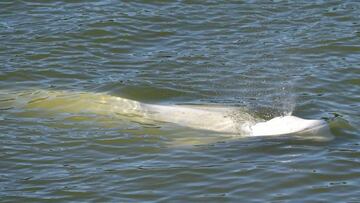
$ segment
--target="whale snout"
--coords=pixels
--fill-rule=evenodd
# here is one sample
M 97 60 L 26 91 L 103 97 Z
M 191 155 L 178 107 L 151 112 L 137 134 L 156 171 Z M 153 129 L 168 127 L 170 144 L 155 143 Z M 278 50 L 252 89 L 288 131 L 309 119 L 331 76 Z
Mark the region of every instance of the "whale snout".
M 287 135 L 294 135 L 303 138 L 308 138 L 320 140 L 329 140 L 333 139 L 333 135 L 331 133 L 328 125 L 326 121 L 320 120 L 310 120 L 304 119 L 294 116 L 283 116 L 281 117 L 277 117 L 265 122 L 260 122 L 256 124 L 251 127 L 251 136 L 264 136 Z

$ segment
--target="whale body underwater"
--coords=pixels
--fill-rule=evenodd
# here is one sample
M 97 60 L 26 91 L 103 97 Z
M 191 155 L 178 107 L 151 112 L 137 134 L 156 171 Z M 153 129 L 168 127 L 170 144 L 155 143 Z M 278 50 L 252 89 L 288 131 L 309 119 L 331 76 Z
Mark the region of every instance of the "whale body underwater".
M 287 135 L 303 139 L 312 139 L 322 141 L 327 141 L 333 139 L 333 135 L 330 131 L 328 123 L 323 120 L 311 120 L 289 115 L 276 117 L 269 120 L 258 118 L 242 108 L 224 106 L 202 105 L 173 105 L 169 104 L 165 105 L 144 103 L 103 93 L 75 92 L 65 91 L 37 90 L 35 91 L 26 91 L 14 93 L 0 93 L 1 99 L 0 107 L 5 108 L 7 107 L 21 109 L 45 109 L 49 111 L 65 112 L 70 113 L 88 113 L 106 115 L 117 115 L 130 120 L 134 119 L 143 121 L 160 122 L 165 122 L 188 128 L 216 133 L 222 136 L 243 137 L 270 137 Z

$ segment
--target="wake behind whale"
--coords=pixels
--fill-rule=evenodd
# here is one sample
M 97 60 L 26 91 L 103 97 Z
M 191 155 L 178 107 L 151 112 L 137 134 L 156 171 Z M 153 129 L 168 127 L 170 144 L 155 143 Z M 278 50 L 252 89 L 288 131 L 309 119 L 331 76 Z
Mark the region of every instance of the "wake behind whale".
M 244 108 L 206 105 L 170 105 L 148 104 L 120 97 L 113 96 L 103 93 L 37 90 L 14 93 L 1 93 L 0 105 L 1 109 L 11 108 L 20 109 L 39 109 L 47 111 L 67 113 L 90 113 L 94 114 L 120 116 L 129 120 L 145 122 L 165 122 L 188 128 L 216 133 L 222 136 L 241 137 L 268 136 L 272 136 L 289 135 L 304 138 L 309 138 L 319 140 L 331 140 L 333 137 L 326 122 L 322 120 L 309 120 L 303 119 L 293 116 L 288 116 L 276 117 L 270 120 L 266 121 L 251 114 Z

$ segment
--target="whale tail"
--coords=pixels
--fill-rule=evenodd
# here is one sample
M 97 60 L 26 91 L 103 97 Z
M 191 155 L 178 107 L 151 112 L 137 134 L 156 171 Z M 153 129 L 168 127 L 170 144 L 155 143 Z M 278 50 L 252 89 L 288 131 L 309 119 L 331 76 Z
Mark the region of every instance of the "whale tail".
M 0 95 L 2 99 L 0 99 L 0 108 L 5 109 L 9 109 L 13 108 L 20 109 L 45 109 L 49 111 L 65 112 L 70 113 L 91 113 L 103 115 L 115 114 L 123 114 L 144 116 L 144 104 L 139 102 L 119 97 L 112 96 L 107 94 L 99 93 L 74 92 L 64 91 L 37 90 L 33 91 L 28 91 L 13 93 L 5 93 L 3 91 Z

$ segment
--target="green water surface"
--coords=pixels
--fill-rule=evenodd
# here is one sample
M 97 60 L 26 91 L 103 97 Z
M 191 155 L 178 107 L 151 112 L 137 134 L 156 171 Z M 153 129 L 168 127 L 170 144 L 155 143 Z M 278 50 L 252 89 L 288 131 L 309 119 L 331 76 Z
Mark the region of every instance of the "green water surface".
M 358 0 L 326 1 L 247 0 L 243 1 L 148 0 L 120 1 L 115 0 L 93 1 L 71 0 L 1 0 L 0 5 L 0 94 L 0 142 L 0 202 L 258 202 L 360 202 L 360 4 Z M 213 104 L 245 107 L 256 116 L 267 119 L 289 113 L 305 118 L 331 120 L 331 129 L 336 138 L 329 142 L 315 142 L 310 140 L 276 139 L 252 139 L 218 140 L 209 144 L 181 146 L 172 145 L 174 140 L 203 137 L 207 134 L 166 124 L 162 125 L 127 121 L 113 116 L 65 112 L 45 113 L 40 109 L 23 109 L 8 104 L 10 100 L 19 99 L 10 93 L 37 89 L 60 91 L 79 91 L 93 93 L 105 93 L 151 103 L 178 104 Z

